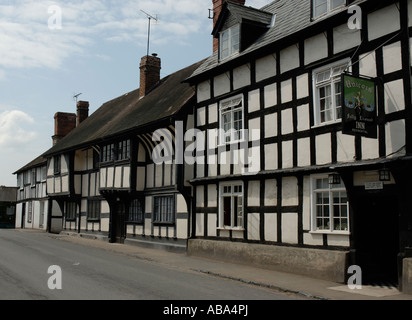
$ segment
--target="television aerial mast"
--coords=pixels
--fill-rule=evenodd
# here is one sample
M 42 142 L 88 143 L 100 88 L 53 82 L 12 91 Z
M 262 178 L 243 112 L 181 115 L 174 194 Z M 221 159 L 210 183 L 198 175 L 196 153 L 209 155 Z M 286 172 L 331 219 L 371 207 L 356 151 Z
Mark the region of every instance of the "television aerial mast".
M 151 20 L 158 21 L 158 19 L 157 14 L 155 17 L 152 15 L 142 10 L 141 10 L 147 17 L 149 21 L 148 26 L 148 34 L 147 51 L 147 56 L 149 56 L 150 39 L 151 31 Z

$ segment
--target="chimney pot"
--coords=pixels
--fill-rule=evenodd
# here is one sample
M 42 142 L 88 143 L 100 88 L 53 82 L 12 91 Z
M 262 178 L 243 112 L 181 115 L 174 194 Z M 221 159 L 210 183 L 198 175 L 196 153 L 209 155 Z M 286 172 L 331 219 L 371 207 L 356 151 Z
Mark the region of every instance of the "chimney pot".
M 84 120 L 88 118 L 89 114 L 89 102 L 85 101 L 79 101 L 77 104 L 77 121 L 76 126 L 79 126 Z
M 160 80 L 161 59 L 157 57 L 157 54 L 152 54 L 152 56 L 146 56 L 142 57 L 140 65 L 140 88 L 139 97 L 141 98 L 145 96 Z

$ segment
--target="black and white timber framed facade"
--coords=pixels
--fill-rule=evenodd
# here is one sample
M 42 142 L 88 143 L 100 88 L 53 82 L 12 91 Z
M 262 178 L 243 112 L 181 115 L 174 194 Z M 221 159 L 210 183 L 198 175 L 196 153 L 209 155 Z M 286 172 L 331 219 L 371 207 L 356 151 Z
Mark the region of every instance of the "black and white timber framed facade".
M 248 145 L 252 149 L 252 129 L 258 130 L 260 171 L 255 174 L 241 174 L 236 165 L 221 164 L 217 161 L 197 167 L 192 182 L 194 189 L 194 204 L 191 246 L 197 251 L 212 247 L 214 251 L 241 261 L 251 251 L 273 252 L 273 259 L 263 258 L 261 262 L 267 266 L 284 263 L 281 268 L 345 281 L 348 265 L 361 265 L 365 280 L 387 279 L 398 281 L 403 258 L 412 244 L 412 210 L 408 195 L 412 191 L 410 161 L 412 129 L 410 35 L 412 23 L 412 1 L 345 1 L 315 18 L 313 13 L 315 1 L 275 1 L 258 10 L 231 2 L 225 4 L 214 28 L 214 37 L 222 41 L 224 32 L 240 24 L 240 44 L 233 55 L 221 58 L 221 46 L 188 80 L 197 90 L 196 127 L 204 132 L 223 128 L 226 122 L 224 106 L 226 101 L 237 98 L 241 100 L 238 118 L 242 119 L 241 128 L 249 131 Z M 342 134 L 341 76 L 343 72 L 376 80 L 377 106 L 377 139 Z M 256 37 L 244 31 L 248 25 L 261 23 L 267 13 L 274 16 L 265 33 Z M 361 9 L 361 26 L 354 29 L 349 28 L 348 22 L 352 15 L 347 12 L 352 4 Z M 207 141 L 208 153 L 221 155 L 217 149 L 221 142 Z M 237 187 L 239 193 L 231 194 L 229 189 Z M 237 130 L 239 126 L 229 123 L 227 127 Z M 224 153 L 229 156 L 230 140 Z M 237 222 L 232 220 L 234 215 L 241 215 Z

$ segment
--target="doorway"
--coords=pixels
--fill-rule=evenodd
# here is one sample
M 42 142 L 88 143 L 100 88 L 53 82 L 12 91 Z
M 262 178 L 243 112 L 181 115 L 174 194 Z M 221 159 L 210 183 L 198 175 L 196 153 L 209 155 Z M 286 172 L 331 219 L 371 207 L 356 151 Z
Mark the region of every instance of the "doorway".
M 398 283 L 397 257 L 399 252 L 399 231 L 398 202 L 395 196 L 380 195 L 366 195 L 359 198 L 356 203 L 354 220 L 355 242 L 356 254 L 355 256 L 356 264 L 360 266 L 362 270 L 362 279 L 364 284 L 373 283 L 380 283 L 384 282 L 391 283 Z
M 24 229 L 25 227 L 25 219 L 26 207 L 26 203 L 22 203 L 21 219 L 21 229 Z
M 113 205 L 112 222 L 112 227 L 111 242 L 114 243 L 124 243 L 126 236 L 125 223 L 126 217 L 126 213 L 125 206 L 123 202 L 116 202 L 114 206 Z

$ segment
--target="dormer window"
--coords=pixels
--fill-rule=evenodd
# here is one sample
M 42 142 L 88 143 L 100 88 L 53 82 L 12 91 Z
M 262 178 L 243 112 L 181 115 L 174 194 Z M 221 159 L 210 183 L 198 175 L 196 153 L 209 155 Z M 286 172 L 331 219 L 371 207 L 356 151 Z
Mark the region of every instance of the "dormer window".
M 239 52 L 240 48 L 240 25 L 236 25 L 232 27 L 225 30 L 220 33 L 220 59 L 224 59 L 234 54 Z
M 346 4 L 346 0 L 312 0 L 312 4 L 313 12 L 312 11 L 313 18 L 317 18 L 334 10 Z

